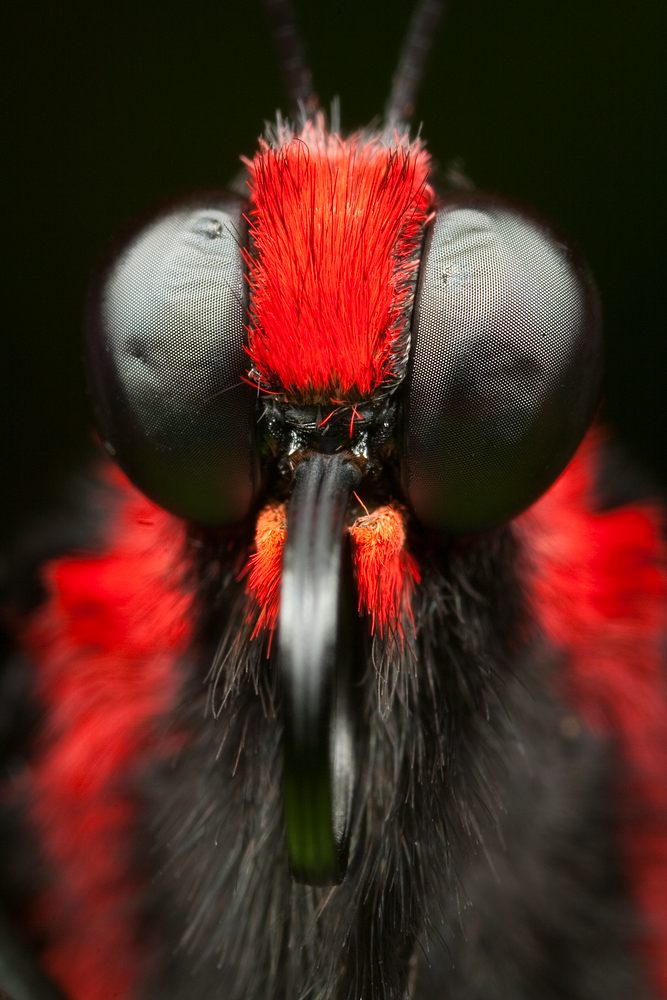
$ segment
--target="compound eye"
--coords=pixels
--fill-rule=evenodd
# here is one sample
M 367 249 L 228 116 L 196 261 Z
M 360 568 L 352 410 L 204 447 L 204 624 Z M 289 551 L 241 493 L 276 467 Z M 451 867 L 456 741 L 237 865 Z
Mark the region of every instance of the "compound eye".
M 586 264 L 551 225 L 522 207 L 487 194 L 468 192 L 449 197 L 438 211 L 424 255 L 416 303 L 410 363 L 407 378 L 401 473 L 404 491 L 418 519 L 430 528 L 457 533 L 476 532 L 506 521 L 534 502 L 554 481 L 571 458 L 593 416 L 599 394 L 602 365 L 601 312 L 596 288 Z
M 84 324 L 84 351 L 89 384 L 98 426 L 105 444 L 132 481 L 157 504 L 186 519 L 207 524 L 226 524 L 243 518 L 252 502 L 256 487 L 256 462 L 254 450 L 254 391 L 243 380 L 248 368 L 244 342 L 246 316 L 242 248 L 246 239 L 245 202 L 231 194 L 210 191 L 194 193 L 161 206 L 133 225 L 113 246 L 90 289 Z

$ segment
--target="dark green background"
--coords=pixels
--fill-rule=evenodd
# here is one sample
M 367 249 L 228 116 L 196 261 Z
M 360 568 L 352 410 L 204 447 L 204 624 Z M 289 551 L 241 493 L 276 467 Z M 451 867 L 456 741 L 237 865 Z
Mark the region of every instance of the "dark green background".
M 237 170 L 239 153 L 251 155 L 264 121 L 286 102 L 260 0 L 206 0 L 62 4 L 40 1 L 10 6 L 4 102 L 7 113 L 3 224 L 4 265 L 2 373 L 3 537 L 31 514 L 51 504 L 68 471 L 80 464 L 89 446 L 89 417 L 80 369 L 78 335 L 80 307 L 89 270 L 106 239 L 129 216 L 156 198 L 190 187 L 224 184 Z M 604 412 L 642 466 L 667 482 L 665 382 L 666 227 L 665 164 L 663 146 L 665 2 L 454 0 L 429 65 L 416 113 L 435 159 L 443 164 L 458 156 L 477 185 L 523 199 L 550 215 L 575 238 L 589 258 L 601 288 L 606 316 L 608 354 Z M 364 124 L 382 109 L 412 6 L 393 0 L 300 0 L 297 8 L 317 88 L 324 104 L 340 94 L 344 129 Z

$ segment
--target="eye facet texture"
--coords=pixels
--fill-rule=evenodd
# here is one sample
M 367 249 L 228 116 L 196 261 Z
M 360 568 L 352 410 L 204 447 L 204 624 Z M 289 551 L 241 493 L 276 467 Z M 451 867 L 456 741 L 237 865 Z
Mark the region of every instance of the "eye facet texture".
M 114 246 L 90 290 L 84 325 L 85 356 L 92 399 L 102 439 L 131 480 L 157 504 L 178 515 L 200 523 L 223 524 L 242 519 L 251 505 L 255 488 L 254 421 L 254 390 L 242 380 L 249 365 L 244 347 L 246 315 L 242 247 L 246 237 L 245 202 L 231 194 L 207 191 L 190 194 L 164 205 L 139 222 Z
M 602 365 L 601 312 L 596 289 L 585 262 L 549 224 L 526 209 L 491 195 L 468 191 L 448 197 L 438 212 L 425 250 L 415 310 L 410 363 L 406 383 L 405 421 L 401 475 L 404 489 L 417 518 L 428 527 L 455 533 L 476 532 L 507 520 L 534 502 L 556 479 L 573 454 L 593 416 L 599 394 Z

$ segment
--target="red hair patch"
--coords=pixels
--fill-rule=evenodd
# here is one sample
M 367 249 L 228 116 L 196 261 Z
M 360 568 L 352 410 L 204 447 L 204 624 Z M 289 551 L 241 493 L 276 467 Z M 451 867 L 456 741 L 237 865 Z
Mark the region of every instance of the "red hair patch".
M 410 598 L 415 584 L 419 582 L 419 572 L 415 561 L 405 548 L 404 516 L 400 509 L 392 505 L 381 507 L 369 514 L 358 518 L 349 529 L 353 545 L 353 558 L 359 593 L 359 610 L 364 610 L 371 620 L 371 632 L 378 628 L 381 636 L 385 628 L 396 628 L 403 635 L 401 619 L 402 611 L 411 614 Z
M 386 143 L 360 135 L 344 140 L 325 131 L 321 123 L 307 123 L 301 134 L 273 147 L 264 142 L 250 165 L 252 210 L 250 222 L 252 252 L 247 255 L 252 306 L 248 349 L 253 365 L 252 375 L 265 390 L 287 393 L 302 403 L 337 401 L 353 402 L 364 399 L 380 387 L 394 384 L 404 373 L 409 343 L 409 310 L 414 292 L 420 247 L 433 195 L 427 183 L 429 156 L 420 144 Z
M 250 570 L 247 589 L 256 599 L 260 609 L 259 615 L 251 637 L 254 638 L 263 629 L 273 630 L 277 622 L 279 607 L 282 557 L 286 533 L 286 504 L 270 504 L 261 511 L 257 520 L 255 538 L 255 552 L 250 556 L 249 565 Z
M 620 841 L 628 880 L 644 920 L 643 948 L 657 993 L 667 997 L 667 676 L 665 670 L 665 643 L 667 635 L 667 557 L 664 540 L 664 515 L 658 506 L 646 501 L 598 513 L 593 498 L 597 459 L 597 435 L 591 432 L 560 479 L 518 522 L 527 539 L 527 551 L 534 561 L 530 592 L 537 618 L 549 640 L 567 653 L 561 692 L 592 731 L 612 741 L 618 752 L 615 782 Z
M 397 629 L 403 635 L 402 613 L 410 614 L 410 600 L 414 586 L 420 580 L 416 563 L 405 548 L 404 514 L 397 506 L 381 506 L 371 513 L 357 519 L 348 530 L 352 541 L 353 564 L 359 593 L 359 611 L 367 614 L 371 621 L 371 630 Z M 278 622 L 282 557 L 286 534 L 286 504 L 270 504 L 261 511 L 257 521 L 254 552 L 250 557 L 247 589 L 259 606 L 259 614 L 252 638 L 263 629 L 273 630 Z
M 31 802 L 29 818 L 53 878 L 29 916 L 36 939 L 47 943 L 40 961 L 70 1000 L 130 1000 L 147 973 L 151 955 L 142 930 L 141 902 L 146 887 L 133 871 L 134 834 L 137 821 L 135 793 L 147 767 L 176 750 L 175 737 L 165 737 L 164 719 L 174 707 L 180 687 L 178 660 L 190 643 L 190 594 L 183 584 L 186 531 L 184 523 L 159 509 L 132 487 L 115 467 L 106 467 L 116 495 L 108 512 L 107 538 L 99 550 L 66 556 L 47 563 L 41 572 L 48 596 L 29 623 L 22 640 L 35 667 L 37 694 L 45 714 L 40 743 L 20 790 Z

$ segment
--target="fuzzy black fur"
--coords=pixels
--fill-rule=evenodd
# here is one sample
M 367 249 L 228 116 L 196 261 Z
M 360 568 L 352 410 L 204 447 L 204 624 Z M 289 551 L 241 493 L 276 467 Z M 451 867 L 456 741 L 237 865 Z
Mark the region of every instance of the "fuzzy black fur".
M 251 544 L 250 528 L 227 535 L 193 534 L 199 614 L 197 645 L 182 666 L 186 679 L 175 725 L 189 733 L 184 751 L 147 782 L 137 842 L 137 867 L 152 880 L 144 916 L 158 947 L 157 977 L 140 1000 L 402 1000 L 408 995 L 415 1000 L 645 1000 L 649 997 L 632 956 L 639 932 L 620 872 L 608 774 L 612 749 L 591 740 L 557 697 L 560 662 L 532 630 L 524 610 L 522 556 L 510 527 L 466 543 L 436 545 L 419 533 L 409 540 L 423 576 L 414 601 L 415 629 L 404 638 L 370 636 L 366 622 L 359 623 L 360 666 L 355 686 L 359 718 L 356 790 L 349 871 L 343 885 L 330 890 L 294 885 L 289 872 L 282 825 L 280 691 L 276 668 L 262 639 L 249 640 L 254 624 L 240 574 Z M 10 653 L 2 676 L 4 767 L 24 766 L 28 737 L 38 719 L 31 704 L 28 665 Z M 4 817 L 3 899 L 13 913 L 41 879 L 39 860 L 27 844 L 18 817 Z M 27 571 L 16 576 L 9 597 L 31 606 L 37 597 L 33 570 L 39 561 L 32 546 Z M 100 526 L 92 519 L 78 519 L 75 547 L 94 547 Z M 57 530 L 43 549 L 49 556 L 73 544 Z M 93 508 L 105 509 L 95 494 Z
M 350 867 L 342 886 L 317 890 L 291 882 L 282 830 L 280 693 L 275 668 L 259 640 L 249 641 L 253 624 L 237 574 L 238 548 L 201 540 L 199 571 L 202 609 L 200 650 L 191 663 L 179 721 L 191 733 L 188 747 L 152 782 L 146 822 L 154 832 L 157 853 L 153 911 L 164 937 L 168 959 L 150 1000 L 399 1000 L 408 995 L 419 1000 L 547 1000 L 637 1000 L 648 996 L 631 957 L 635 926 L 620 875 L 607 784 L 607 749 L 594 743 L 560 705 L 555 693 L 558 664 L 533 633 L 521 607 L 521 555 L 509 528 L 468 543 L 433 548 L 416 538 L 411 541 L 423 573 L 415 604 L 415 631 L 405 641 L 366 636 L 357 688 L 361 715 Z M 215 656 L 210 638 L 224 636 Z

